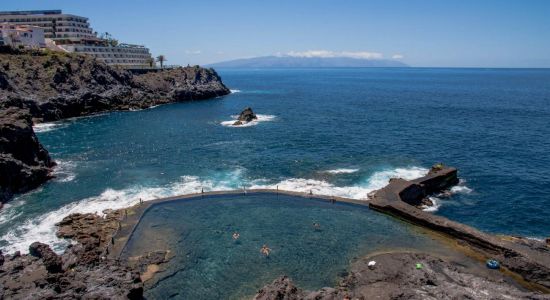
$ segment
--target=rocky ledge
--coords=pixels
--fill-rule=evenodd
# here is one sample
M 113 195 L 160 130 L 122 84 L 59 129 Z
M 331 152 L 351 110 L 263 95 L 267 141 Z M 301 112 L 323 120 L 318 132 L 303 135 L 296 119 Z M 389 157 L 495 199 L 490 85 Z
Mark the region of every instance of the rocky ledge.
M 141 109 L 156 105 L 174 102 L 206 99 L 225 95 L 231 93 L 214 70 L 197 67 L 184 67 L 135 75 L 125 70 L 111 67 L 89 56 L 55 52 L 24 52 L 13 51 L 0 54 L 0 203 L 5 202 L 14 193 L 26 191 L 37 186 L 50 178 L 49 171 L 53 164 L 46 151 L 38 142 L 33 132 L 31 119 L 35 122 L 55 121 L 61 119 L 88 115 L 105 111 Z
M 36 242 L 30 246 L 28 255 L 13 254 L 4 256 L 0 255 L 0 299 L 139 299 L 143 298 L 143 285 L 138 271 L 122 262 L 109 258 L 109 250 L 112 243 L 112 237 L 118 229 L 119 223 L 124 218 L 124 211 L 106 211 L 104 218 L 94 214 L 76 214 L 66 217 L 59 225 L 58 236 L 71 239 L 76 243 L 69 246 L 63 254 L 59 255 L 52 251 L 48 245 Z
M 427 175 L 421 178 L 409 181 L 401 179 L 394 179 L 385 187 L 375 192 L 369 200 L 369 208 L 392 215 L 416 225 L 424 227 L 449 237 L 453 239 L 459 247 L 466 248 L 475 253 L 481 259 L 497 259 L 505 270 L 513 273 L 522 280 L 532 284 L 533 288 L 550 292 L 550 251 L 544 243 L 532 241 L 528 243 L 523 239 L 512 240 L 487 234 L 467 225 L 452 221 L 444 217 L 425 212 L 418 208 L 424 198 L 445 189 L 458 182 L 457 169 L 440 165 L 433 167 Z
M 328 287 L 315 291 L 305 291 L 296 286 L 288 277 L 281 277 L 261 289 L 253 299 L 258 300 L 286 300 L 309 299 L 313 300 L 360 299 L 550 299 L 549 295 L 544 295 L 528 291 L 518 286 L 503 274 L 498 271 L 468 267 L 458 262 L 421 253 L 384 253 L 361 259 L 353 264 L 349 273 L 336 287 Z M 377 264 L 369 265 L 372 260 Z

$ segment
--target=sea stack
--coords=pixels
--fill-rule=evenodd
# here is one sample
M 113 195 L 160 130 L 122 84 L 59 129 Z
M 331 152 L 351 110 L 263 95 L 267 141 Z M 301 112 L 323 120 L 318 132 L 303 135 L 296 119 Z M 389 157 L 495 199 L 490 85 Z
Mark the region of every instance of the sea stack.
M 253 120 L 257 119 L 256 113 L 255 115 L 253 111 L 250 107 L 248 107 L 244 109 L 240 114 L 237 121 L 232 124 L 235 126 L 237 126 L 242 125 L 248 123 Z

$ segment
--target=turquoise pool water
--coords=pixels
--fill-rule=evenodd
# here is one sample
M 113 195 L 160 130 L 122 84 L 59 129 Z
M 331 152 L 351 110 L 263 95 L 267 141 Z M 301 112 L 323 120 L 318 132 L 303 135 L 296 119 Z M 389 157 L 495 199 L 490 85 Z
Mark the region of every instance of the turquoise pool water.
M 156 275 L 146 293 L 147 299 L 239 299 L 253 296 L 258 289 L 281 275 L 289 275 L 301 288 L 316 289 L 326 286 L 334 286 L 346 272 L 353 260 L 372 252 L 399 249 L 433 250 L 442 248 L 441 244 L 411 226 L 370 210 L 364 206 L 340 203 L 332 204 L 323 200 L 265 193 L 253 193 L 246 195 L 222 195 L 168 202 L 153 206 L 142 218 L 122 255 L 126 258 L 139 255 L 147 251 L 169 249 L 175 256 L 170 262 L 167 270 Z M 272 249 L 270 256 L 266 258 L 259 252 L 263 244 Z M 233 232 L 238 232 L 241 236 L 236 243 L 232 238 Z M 321 224 L 319 229 L 313 227 L 314 222 Z

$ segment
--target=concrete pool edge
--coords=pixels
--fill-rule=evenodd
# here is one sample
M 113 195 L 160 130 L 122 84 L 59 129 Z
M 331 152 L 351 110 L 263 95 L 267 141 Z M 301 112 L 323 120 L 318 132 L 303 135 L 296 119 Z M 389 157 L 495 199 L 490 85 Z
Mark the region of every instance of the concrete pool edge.
M 131 207 L 125 209 L 125 217 L 120 223 L 119 228 L 112 238 L 113 244 L 109 247 L 108 258 L 119 259 L 127 244 L 145 213 L 154 206 L 165 203 L 175 201 L 182 201 L 198 199 L 205 197 L 229 195 L 241 195 L 245 196 L 248 194 L 279 194 L 327 201 L 328 202 L 337 202 L 358 205 L 368 207 L 368 202 L 365 200 L 359 200 L 341 197 L 333 196 L 320 195 L 275 189 L 252 189 L 248 190 L 240 190 L 214 191 L 190 194 L 169 197 L 156 199 L 139 203 Z
M 133 207 L 126 209 L 127 213 L 113 238 L 109 253 L 110 258 L 119 259 L 143 216 L 150 209 L 156 205 L 172 201 L 182 201 L 217 195 L 232 195 L 262 193 L 278 194 L 365 206 L 382 213 L 395 217 L 408 223 L 428 230 L 454 243 L 457 249 L 480 260 L 491 258 L 497 258 L 503 267 L 503 271 L 528 288 L 550 294 L 550 255 L 536 251 L 524 245 L 520 245 L 480 231 L 472 227 L 421 210 L 408 203 L 415 202 L 418 197 L 440 191 L 457 182 L 457 169 L 445 167 L 433 170 L 427 175 L 421 178 L 409 181 L 401 179 L 392 180 L 387 186 L 375 192 L 369 200 L 360 200 L 331 196 L 272 189 L 258 189 L 204 192 L 164 198 L 143 202 Z

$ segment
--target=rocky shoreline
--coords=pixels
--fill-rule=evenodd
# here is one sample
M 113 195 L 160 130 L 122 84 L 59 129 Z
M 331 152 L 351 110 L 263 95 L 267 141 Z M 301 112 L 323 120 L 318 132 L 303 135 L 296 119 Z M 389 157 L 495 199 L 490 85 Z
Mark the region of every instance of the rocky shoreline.
M 296 286 L 289 277 L 283 276 L 275 280 L 261 289 L 253 299 L 258 300 L 267 300 L 286 299 L 290 300 L 307 299 L 325 300 L 348 299 L 470 299 L 550 299 L 550 296 L 543 295 L 528 291 L 518 286 L 506 276 L 500 272 L 468 267 L 459 262 L 422 253 L 396 252 L 378 254 L 360 259 L 352 265 L 349 274 L 343 278 L 336 287 L 327 287 L 314 291 L 305 291 Z M 377 262 L 373 265 L 369 266 L 369 262 Z
M 374 254 L 359 259 L 352 264 L 350 270 L 336 287 L 326 287 L 316 291 L 305 291 L 294 285 L 290 278 L 283 276 L 259 290 L 254 299 L 370 299 L 374 297 L 382 299 L 550 299 L 547 287 L 550 246 L 542 242 L 514 237 L 502 238 L 481 233 L 470 227 L 424 212 L 417 206 L 429 195 L 443 191 L 458 182 L 457 169 L 439 166 L 432 169 L 427 176 L 411 181 L 393 178 L 386 187 L 374 193 L 368 203 L 370 207 L 393 215 L 415 224 L 432 229 L 434 233 L 443 235 L 460 252 L 471 258 L 466 262 L 459 256 L 442 257 L 432 253 L 391 252 Z M 155 273 L 161 271 L 172 256 L 169 249 L 159 250 L 120 261 L 119 256 L 140 218 L 154 204 L 183 198 L 172 197 L 143 203 L 130 208 L 114 211 L 110 210 L 103 212 L 103 217 L 96 214 L 72 214 L 57 224 L 59 237 L 70 239 L 74 242 L 63 254 L 57 255 L 46 245 L 39 243 L 32 244 L 27 255 L 17 253 L 0 257 L 0 293 L 0 298 L 29 298 L 33 297 L 56 298 L 141 299 L 147 285 L 143 283 L 155 278 Z M 499 260 L 502 266 L 500 271 L 487 269 L 484 263 L 488 256 Z M 364 201 L 330 197 L 325 201 L 342 201 L 367 205 Z M 401 211 L 414 212 L 414 218 L 397 213 Z M 455 232 L 444 230 L 459 224 Z M 439 222 L 443 222 L 447 227 L 433 226 Z M 281 193 L 300 194 L 276 190 Z M 384 204 L 395 209 L 384 208 Z
M 109 257 L 109 251 L 113 238 L 124 215 L 124 211 L 120 211 L 106 211 L 104 217 L 94 214 L 75 214 L 67 217 L 58 224 L 58 236 L 72 239 L 73 243 L 60 255 L 56 254 L 48 245 L 37 242 L 30 245 L 28 254 L 16 253 L 4 256 L 0 254 L 0 299 L 112 299 L 143 299 L 143 285 L 138 271 L 125 263 Z
M 50 171 L 54 164 L 47 152 L 39 143 L 32 129 L 32 124 L 89 115 L 107 111 L 141 109 L 161 104 L 184 101 L 208 99 L 229 94 L 230 90 L 224 85 L 219 76 L 213 69 L 207 69 L 196 66 L 171 69 L 135 75 L 125 70 L 111 67 L 91 57 L 73 54 L 54 52 L 24 52 L 14 51 L 10 53 L 0 53 L 0 205 L 10 199 L 14 193 L 21 193 L 36 187 L 51 178 Z

